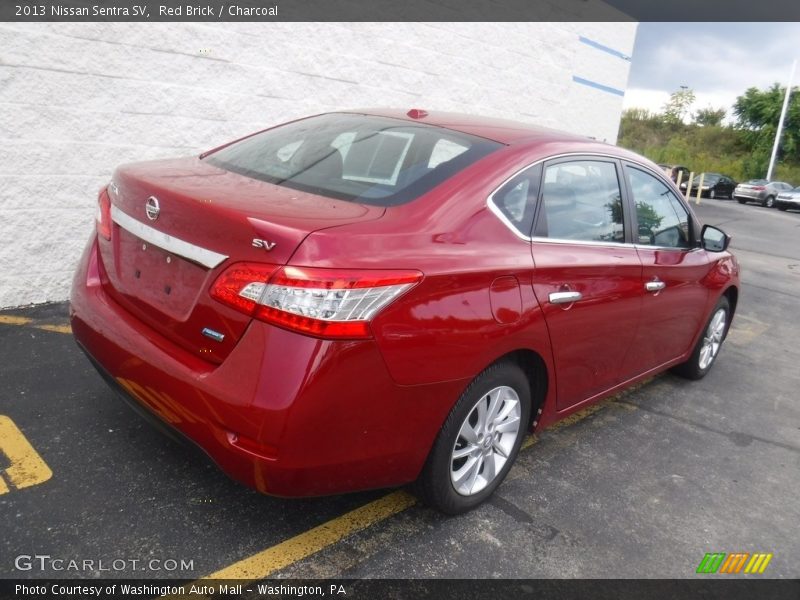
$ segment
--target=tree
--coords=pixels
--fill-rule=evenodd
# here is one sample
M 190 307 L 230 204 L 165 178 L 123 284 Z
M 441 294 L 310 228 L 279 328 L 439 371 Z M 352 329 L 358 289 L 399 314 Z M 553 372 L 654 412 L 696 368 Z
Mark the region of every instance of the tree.
M 704 127 L 709 126 L 721 126 L 726 114 L 725 108 L 715 109 L 709 106 L 709 107 L 696 111 L 694 115 L 694 121 L 696 124 Z
M 645 108 L 631 107 L 623 111 L 622 118 L 625 119 L 640 121 L 644 121 L 653 119 L 655 115 Z
M 763 90 L 753 87 L 747 89 L 743 95 L 738 97 L 734 105 L 734 113 L 736 117 L 736 127 L 740 130 L 745 141 L 751 152 L 745 166 L 749 176 L 765 176 L 775 136 L 786 89 L 776 82 L 770 88 Z M 800 155 L 800 94 L 795 87 L 792 93 L 781 139 L 779 157 L 796 162 Z
M 670 123 L 683 123 L 696 97 L 692 89 L 681 85 L 680 89 L 672 93 L 668 102 L 663 107 L 664 120 Z

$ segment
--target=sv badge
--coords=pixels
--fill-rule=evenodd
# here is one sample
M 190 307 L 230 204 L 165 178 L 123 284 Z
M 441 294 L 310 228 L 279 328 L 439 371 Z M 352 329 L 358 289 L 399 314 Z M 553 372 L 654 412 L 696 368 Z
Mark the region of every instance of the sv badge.
M 266 251 L 270 251 L 276 246 L 276 242 L 273 242 L 266 240 L 255 238 L 252 241 L 252 246 L 258 248 L 262 248 L 266 250 Z

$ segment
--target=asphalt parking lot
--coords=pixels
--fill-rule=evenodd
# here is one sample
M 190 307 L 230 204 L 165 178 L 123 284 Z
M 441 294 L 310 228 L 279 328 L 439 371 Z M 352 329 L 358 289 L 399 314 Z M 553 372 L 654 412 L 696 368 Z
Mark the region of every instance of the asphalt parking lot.
M 694 573 L 707 552 L 761 552 L 774 554 L 762 577 L 793 578 L 800 576 L 800 318 L 800 214 L 705 198 L 696 209 L 701 218 L 733 234 L 733 246 L 743 267 L 743 285 L 734 326 L 713 371 L 701 382 L 688 382 L 668 374 L 581 413 L 531 439 L 505 483 L 490 502 L 463 517 L 448 518 L 419 505 L 406 491 L 385 490 L 329 498 L 286 500 L 262 496 L 231 481 L 197 453 L 162 436 L 117 399 L 71 340 L 64 304 L 0 312 L 0 415 L 7 417 L 0 443 L 0 516 L 2 522 L 0 578 L 80 577 L 200 578 L 214 573 L 232 577 L 382 577 L 667 578 L 712 577 Z M 95 561 L 90 569 L 69 569 L 70 561 Z M 16 557 L 50 556 L 46 561 Z

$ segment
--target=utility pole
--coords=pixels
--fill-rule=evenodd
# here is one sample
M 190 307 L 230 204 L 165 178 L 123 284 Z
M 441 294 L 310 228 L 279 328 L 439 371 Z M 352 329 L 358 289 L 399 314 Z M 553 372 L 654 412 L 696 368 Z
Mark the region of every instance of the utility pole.
M 766 180 L 771 180 L 780 140 L 791 93 L 797 64 L 797 59 L 794 59 L 792 69 L 787 88 L 780 116 L 777 130 L 767 173 Z

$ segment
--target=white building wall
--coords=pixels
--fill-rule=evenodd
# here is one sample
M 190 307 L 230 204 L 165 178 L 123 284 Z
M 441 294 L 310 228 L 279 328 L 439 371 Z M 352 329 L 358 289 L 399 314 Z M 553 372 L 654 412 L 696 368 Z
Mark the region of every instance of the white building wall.
M 373 106 L 416 107 L 508 117 L 615 142 L 630 62 L 613 51 L 631 56 L 636 23 L 342 23 L 16 24 L 4 23 L 0 25 L 0 308 L 67 299 L 73 269 L 92 229 L 98 189 L 107 182 L 115 166 L 125 162 L 196 153 L 252 131 L 296 117 L 335 109 Z

